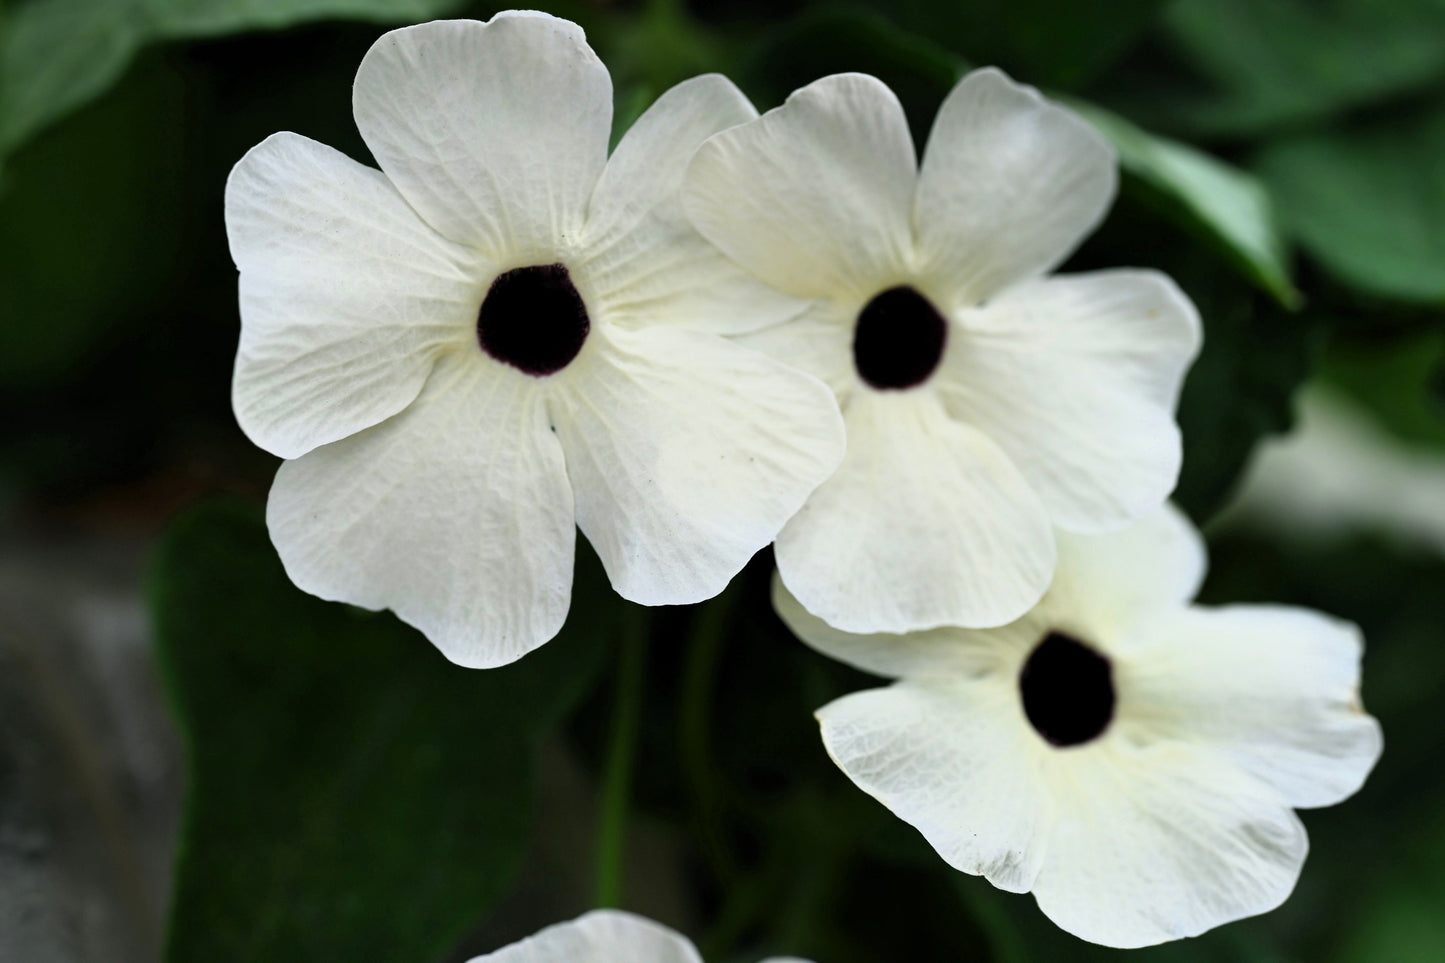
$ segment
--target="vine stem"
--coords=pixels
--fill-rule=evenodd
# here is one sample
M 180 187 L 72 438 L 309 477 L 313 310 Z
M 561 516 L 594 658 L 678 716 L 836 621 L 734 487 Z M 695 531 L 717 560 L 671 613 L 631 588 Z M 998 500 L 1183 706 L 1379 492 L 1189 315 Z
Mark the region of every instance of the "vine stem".
M 736 881 L 738 869 L 719 833 L 717 822 L 722 800 L 716 777 L 716 767 L 711 760 L 709 734 L 712 712 L 712 688 L 724 635 L 737 595 L 735 587 L 731 584 L 720 595 L 704 604 L 696 615 L 681 682 L 678 715 L 678 744 L 683 772 L 691 794 L 698 824 L 699 841 L 704 855 L 721 882 L 726 885 Z
M 644 688 L 647 639 L 647 621 L 645 611 L 640 606 L 628 605 L 622 613 L 618 664 L 609 742 L 600 808 L 600 821 L 597 846 L 595 903 L 599 907 L 619 907 L 622 899 L 625 851 Z

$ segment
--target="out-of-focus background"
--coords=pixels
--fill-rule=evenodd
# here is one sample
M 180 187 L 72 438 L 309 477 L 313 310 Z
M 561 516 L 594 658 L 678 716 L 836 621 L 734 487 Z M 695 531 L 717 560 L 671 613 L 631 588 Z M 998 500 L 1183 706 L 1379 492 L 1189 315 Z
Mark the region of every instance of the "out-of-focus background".
M 10 0 L 0 7 L 0 962 L 460 960 L 587 909 L 594 897 L 594 836 L 621 632 L 645 632 L 649 649 L 622 902 L 692 934 L 715 963 L 782 951 L 831 963 L 916 960 L 1018 961 L 1115 958 L 1056 931 L 1030 901 L 946 869 L 915 833 L 851 787 L 822 754 L 810 712 L 834 696 L 872 683 L 790 640 L 766 605 L 770 560 L 760 556 L 724 597 L 696 609 L 638 615 L 609 597 L 594 560 L 583 558 L 572 619 L 562 638 L 516 666 L 486 674 L 455 669 L 395 619 L 309 599 L 284 580 L 259 517 L 275 461 L 246 443 L 228 411 L 229 374 L 240 321 L 220 209 L 225 174 L 246 149 L 276 130 L 296 130 L 371 162 L 350 118 L 350 79 L 364 51 L 385 28 L 440 16 L 489 16 L 495 8 L 454 0 Z M 618 132 L 672 82 L 721 69 L 766 110 L 803 83 L 842 69 L 875 73 L 899 92 L 921 144 L 941 97 L 968 66 L 992 64 L 1075 105 L 1117 144 L 1126 176 L 1116 209 L 1067 269 L 1136 264 L 1170 271 L 1201 306 L 1208 335 L 1181 402 L 1187 455 L 1177 500 L 1212 534 L 1211 601 L 1274 600 L 1311 605 L 1360 622 L 1367 636 L 1364 700 L 1385 726 L 1387 751 L 1365 790 L 1342 806 L 1304 815 L 1314 847 L 1295 895 L 1278 912 L 1135 956 L 1146 961 L 1432 961 L 1445 959 L 1445 134 L 1445 0 L 902 0 L 814 5 L 786 0 L 565 1 L 546 8 L 581 23 L 615 77 Z

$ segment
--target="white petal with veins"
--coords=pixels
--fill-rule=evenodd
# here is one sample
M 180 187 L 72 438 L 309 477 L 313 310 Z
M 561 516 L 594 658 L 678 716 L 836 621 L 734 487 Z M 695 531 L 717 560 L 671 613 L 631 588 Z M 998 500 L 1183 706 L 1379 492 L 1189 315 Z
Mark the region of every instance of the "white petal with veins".
M 232 255 L 241 271 L 240 294 L 242 329 L 233 378 L 233 404 L 240 425 L 256 444 L 282 457 L 292 457 L 374 425 L 406 407 L 418 395 L 442 348 L 471 339 L 487 267 L 473 253 L 440 237 L 418 218 L 384 176 L 325 146 L 294 134 L 280 133 L 255 146 L 234 168 L 226 186 L 225 211 Z
M 354 83 L 353 106 L 358 128 L 381 167 L 424 220 L 446 238 L 478 248 L 502 268 L 552 261 L 576 243 L 584 224 L 589 199 L 606 162 L 612 110 L 612 85 L 606 68 L 588 46 L 580 26 L 536 11 L 505 11 L 486 23 L 466 20 L 436 21 L 391 31 L 378 40 L 364 58 Z
M 1118 180 L 1114 150 L 1088 122 L 1041 97 L 1035 89 L 1014 83 L 997 68 L 973 71 L 955 86 L 938 111 L 922 161 L 913 213 L 924 276 L 957 293 L 953 305 L 980 303 L 1012 284 L 1051 271 L 1099 224 L 1113 199 Z
M 848 451 L 841 466 L 788 524 L 776 542 L 777 561 L 783 581 L 806 609 L 838 628 L 859 632 L 899 632 L 942 625 L 997 625 L 1017 617 L 1037 601 L 1047 587 L 1055 562 L 1054 537 L 1045 510 L 1016 468 L 987 436 L 948 417 L 938 399 L 929 394 L 859 391 L 847 409 Z
M 825 385 L 762 354 L 699 332 L 658 327 L 637 331 L 615 330 L 594 338 L 595 363 L 577 367 L 550 407 L 577 496 L 577 522 L 601 557 L 616 590 L 628 599 L 648 605 L 693 603 L 716 595 L 755 553 L 766 547 L 843 455 L 843 424 Z
M 1183 449 L 1173 414 L 1185 372 L 1200 345 L 1200 321 L 1191 303 L 1166 276 L 1146 271 L 1110 271 L 1078 275 L 1061 275 L 1016 286 L 982 308 L 961 312 L 936 382 L 954 417 L 983 431 L 1004 449 L 1046 504 L 1056 525 L 1072 531 L 1095 532 L 1118 528 L 1161 503 L 1177 482 Z
M 565 619 L 571 590 L 575 534 L 572 495 L 560 444 L 549 429 L 537 381 L 517 371 L 490 378 L 472 368 L 466 357 L 452 357 L 433 374 L 421 396 L 403 413 L 375 427 L 282 464 L 268 500 L 266 522 L 291 580 L 311 594 L 376 609 L 389 608 L 422 631 L 450 660 L 469 667 L 490 667 L 512 662 L 556 634 Z
M 858 292 L 881 283 L 904 267 L 912 251 L 909 211 L 916 177 L 914 149 L 902 108 L 891 91 L 876 79 L 859 73 L 828 76 L 793 93 L 784 104 L 755 121 L 714 136 L 699 149 L 688 170 L 682 199 L 688 215 L 701 233 L 733 259 L 782 292 L 801 297 L 826 297 L 839 290 Z

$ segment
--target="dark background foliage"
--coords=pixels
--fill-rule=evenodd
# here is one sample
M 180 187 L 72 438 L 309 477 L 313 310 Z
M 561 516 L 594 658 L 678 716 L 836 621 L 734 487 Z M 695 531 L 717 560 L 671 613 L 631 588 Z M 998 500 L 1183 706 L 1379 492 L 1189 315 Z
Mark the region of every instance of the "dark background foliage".
M 461 960 L 591 906 L 599 799 L 605 782 L 621 653 L 646 654 L 622 903 L 687 930 L 715 963 L 782 951 L 827 962 L 1115 958 L 1055 930 L 1030 902 L 946 869 L 915 833 L 854 789 L 823 755 L 811 711 L 870 680 L 814 655 L 788 636 L 766 603 L 771 560 L 761 555 L 725 595 L 696 609 L 642 613 L 618 603 L 586 556 L 565 636 L 514 667 L 483 674 L 456 669 L 396 619 L 317 601 L 289 586 L 265 537 L 258 510 L 276 462 L 246 443 L 228 412 L 229 373 L 240 319 L 220 211 L 225 175 L 244 150 L 276 130 L 295 130 L 370 161 L 350 119 L 350 79 L 367 46 L 389 26 L 437 16 L 488 16 L 494 9 L 458 0 L 20 0 L 0 8 L 0 535 L 0 952 L 34 960 Z M 1224 505 L 1260 438 L 1289 430 L 1296 390 L 1309 381 L 1333 384 L 1422 450 L 1445 447 L 1445 0 L 905 0 L 830 4 L 752 0 L 564 1 L 547 8 L 581 23 L 615 77 L 618 133 L 666 86 L 702 70 L 729 73 L 764 110 L 818 75 L 849 69 L 877 74 L 899 93 L 921 144 L 941 97 L 969 65 L 996 64 L 1078 107 L 1116 142 L 1126 176 L 1118 206 L 1066 269 L 1129 264 L 1168 270 L 1200 305 L 1208 334 L 1181 401 L 1187 458 L 1177 500 L 1202 523 Z M 1429 961 L 1445 955 L 1445 741 L 1437 706 L 1445 671 L 1445 560 L 1368 535 L 1308 548 L 1236 531 L 1216 540 L 1209 601 L 1272 600 L 1312 605 L 1361 622 L 1368 640 L 1365 699 L 1387 729 L 1388 751 L 1364 792 L 1339 808 L 1305 814 L 1314 850 L 1295 896 L 1277 913 L 1135 956 L 1159 961 Z M 62 594 L 95 566 L 133 604 L 140 575 L 112 553 L 146 554 L 150 621 L 135 632 L 151 641 L 180 738 L 189 789 L 173 873 L 164 868 L 171 813 L 181 774 L 147 782 L 106 762 L 111 732 L 87 742 L 125 673 L 93 672 L 91 649 L 45 648 L 40 608 L 70 617 L 88 597 Z M 21 912 L 57 913 L 59 937 Z

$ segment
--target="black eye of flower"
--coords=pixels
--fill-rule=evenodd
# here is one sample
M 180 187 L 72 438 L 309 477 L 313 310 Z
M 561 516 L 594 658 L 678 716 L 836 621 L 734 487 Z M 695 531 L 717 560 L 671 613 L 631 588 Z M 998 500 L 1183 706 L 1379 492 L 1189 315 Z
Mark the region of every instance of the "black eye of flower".
M 526 373 L 536 376 L 550 375 L 568 365 L 580 351 L 590 330 L 590 323 L 586 308 L 564 265 L 558 263 L 517 268 L 499 275 L 492 284 L 478 312 L 477 329 L 479 344 L 487 354 Z
M 1051 632 L 1034 649 L 1021 670 L 1019 684 L 1025 711 L 1030 722 L 1043 738 L 1055 746 L 1068 747 L 1092 741 L 1107 729 L 1112 719 L 1116 700 L 1111 664 L 1107 658 L 1092 648 L 1061 632 Z
M 904 389 L 921 383 L 933 373 L 942 357 L 947 337 L 947 322 L 930 301 L 912 287 L 898 286 L 884 291 L 874 297 L 860 312 L 855 327 L 853 349 L 856 371 L 865 382 L 877 389 Z

